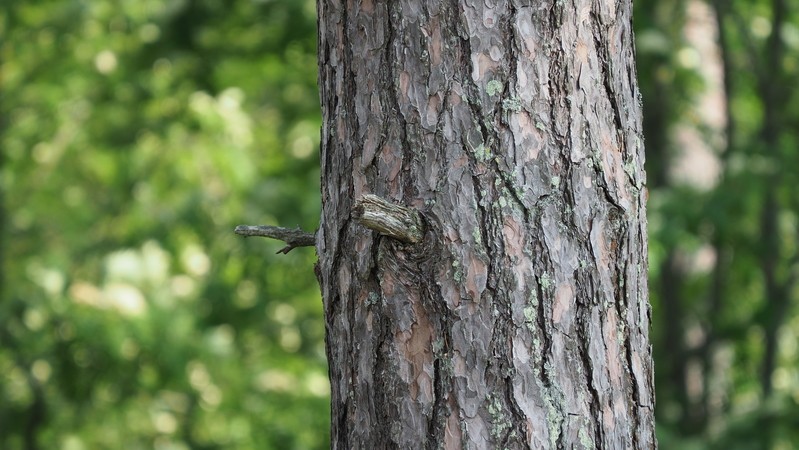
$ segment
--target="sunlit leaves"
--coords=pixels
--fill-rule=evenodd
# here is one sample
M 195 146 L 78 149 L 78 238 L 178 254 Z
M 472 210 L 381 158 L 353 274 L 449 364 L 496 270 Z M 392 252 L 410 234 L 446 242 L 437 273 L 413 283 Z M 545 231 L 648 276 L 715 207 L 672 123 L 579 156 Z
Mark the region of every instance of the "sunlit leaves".
M 310 248 L 277 258 L 271 242 L 241 239 L 231 233 L 235 224 L 271 222 L 314 229 L 318 218 L 318 117 L 313 2 L 67 1 L 9 2 L 2 43 L 3 101 L 0 105 L 4 119 L 2 183 L 7 221 L 4 261 L 5 296 L 0 303 L 0 430 L 0 447 L 20 448 L 26 424 L 33 424 L 42 448 L 194 448 L 213 445 L 234 448 L 324 448 L 327 441 L 327 388 L 322 347 L 323 325 Z M 294 380 L 282 389 L 261 381 L 264 373 L 280 373 Z M 293 315 L 275 315 L 273 304 L 293 308 Z M 41 406 L 47 412 L 40 420 L 34 415 Z

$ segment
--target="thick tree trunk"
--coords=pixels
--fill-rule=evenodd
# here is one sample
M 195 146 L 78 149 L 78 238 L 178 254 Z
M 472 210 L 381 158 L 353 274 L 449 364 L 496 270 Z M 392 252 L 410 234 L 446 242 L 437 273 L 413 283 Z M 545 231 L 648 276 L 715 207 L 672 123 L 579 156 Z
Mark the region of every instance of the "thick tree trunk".
M 322 149 L 322 221 L 317 239 L 318 271 L 324 299 L 332 397 L 332 446 L 341 448 L 655 448 L 651 351 L 648 339 L 647 255 L 641 114 L 634 68 L 630 1 L 502 1 L 434 0 L 358 1 L 318 0 L 320 87 L 323 110 Z M 425 237 L 415 244 L 380 235 L 361 225 L 352 214 L 355 202 L 370 193 L 422 213 Z

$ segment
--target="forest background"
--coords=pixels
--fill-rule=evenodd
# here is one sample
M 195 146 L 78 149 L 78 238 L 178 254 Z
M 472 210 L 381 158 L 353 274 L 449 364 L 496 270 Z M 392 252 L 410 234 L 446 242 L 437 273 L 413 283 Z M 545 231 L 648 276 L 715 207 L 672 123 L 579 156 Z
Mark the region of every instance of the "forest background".
M 320 449 L 328 447 L 329 397 L 324 348 L 324 324 L 310 247 L 276 256 L 283 243 L 233 235 L 237 224 L 277 224 L 315 230 L 320 212 L 318 146 L 321 120 L 316 83 L 316 8 L 313 0 L 3 0 L 0 21 L 0 449 Z M 662 449 L 786 449 L 799 440 L 799 132 L 799 3 L 795 0 L 639 0 L 635 2 L 637 65 L 643 99 L 649 194 L 650 274 L 659 442 Z

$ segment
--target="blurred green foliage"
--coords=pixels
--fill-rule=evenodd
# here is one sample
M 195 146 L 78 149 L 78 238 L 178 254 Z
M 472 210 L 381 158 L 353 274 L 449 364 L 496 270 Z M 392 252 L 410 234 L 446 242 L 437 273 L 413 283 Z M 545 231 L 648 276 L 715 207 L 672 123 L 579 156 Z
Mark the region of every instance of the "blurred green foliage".
M 275 256 L 281 242 L 242 239 L 232 234 L 234 225 L 267 223 L 315 229 L 319 208 L 318 131 L 321 121 L 316 89 L 315 6 L 313 0 L 5 0 L 0 15 L 0 262 L 0 449 L 212 449 L 327 448 L 329 412 L 320 296 L 312 269 L 316 257 L 310 248 Z M 799 274 L 799 105 L 796 97 L 799 66 L 799 10 L 788 0 L 639 0 L 635 4 L 639 76 L 643 98 L 650 195 L 650 270 L 659 439 L 662 449 L 784 449 L 799 441 L 799 317 L 796 310 Z
M 324 329 L 312 249 L 298 249 L 285 256 L 275 254 L 281 243 L 235 237 L 231 230 L 239 223 L 279 223 L 314 230 L 319 212 L 318 132 L 321 121 L 316 87 L 315 10 L 314 1 L 124 1 L 111 0 L 5 1 L 1 12 L 2 102 L 3 281 L 0 315 L 0 449 L 99 449 L 327 448 L 329 393 L 323 343 Z
M 799 69 L 799 4 L 785 0 L 663 0 L 636 2 L 637 61 L 643 99 L 649 188 L 650 278 L 659 442 L 662 449 L 788 449 L 799 441 L 799 317 L 795 308 L 799 295 L 799 111 L 797 95 Z

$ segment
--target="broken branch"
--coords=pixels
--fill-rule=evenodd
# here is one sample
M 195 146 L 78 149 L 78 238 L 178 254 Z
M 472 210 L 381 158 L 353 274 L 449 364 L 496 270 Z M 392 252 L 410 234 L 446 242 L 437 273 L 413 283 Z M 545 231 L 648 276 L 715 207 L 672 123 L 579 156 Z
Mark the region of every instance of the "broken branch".
M 282 227 L 266 225 L 260 225 L 256 226 L 250 225 L 239 225 L 233 230 L 236 234 L 244 236 L 258 236 L 271 238 L 285 242 L 287 246 L 277 252 L 285 254 L 297 247 L 315 246 L 315 234 L 304 231 L 298 228 L 294 229 L 290 229 Z
M 386 236 L 408 243 L 416 244 L 422 240 L 424 232 L 423 222 L 418 212 L 414 209 L 396 205 L 374 195 L 367 194 L 357 201 L 353 209 L 353 217 L 366 227 Z

